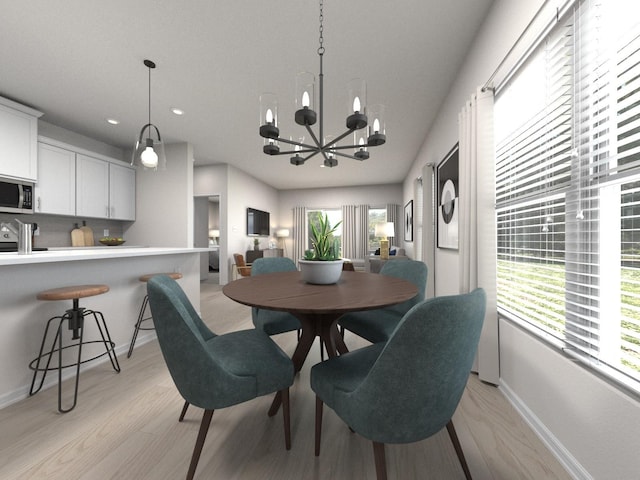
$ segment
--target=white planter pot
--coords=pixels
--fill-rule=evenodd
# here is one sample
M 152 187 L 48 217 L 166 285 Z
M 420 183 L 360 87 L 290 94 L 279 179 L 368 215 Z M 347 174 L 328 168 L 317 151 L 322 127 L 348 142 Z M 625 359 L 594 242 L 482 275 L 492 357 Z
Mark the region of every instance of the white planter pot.
M 299 263 L 303 281 L 307 283 L 324 285 L 337 283 L 340 278 L 342 271 L 343 261 L 342 259 L 333 261 L 316 261 L 304 260 L 300 259 Z

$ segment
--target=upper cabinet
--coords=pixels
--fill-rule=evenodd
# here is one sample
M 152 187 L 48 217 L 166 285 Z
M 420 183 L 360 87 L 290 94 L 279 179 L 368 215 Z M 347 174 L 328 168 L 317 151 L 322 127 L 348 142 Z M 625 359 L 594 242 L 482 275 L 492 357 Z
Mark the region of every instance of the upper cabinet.
M 39 179 L 35 187 L 35 213 L 41 213 L 76 216 L 76 156 L 75 152 L 55 146 L 40 142 L 38 146 L 38 165 Z
M 35 182 L 37 178 L 37 120 L 43 113 L 7 99 L 0 97 L 0 176 L 26 180 Z
M 40 213 L 131 221 L 135 220 L 135 170 L 123 162 L 76 148 L 57 141 L 41 137 L 38 149 L 38 157 L 39 179 L 35 189 L 35 212 Z
M 98 218 L 109 218 L 109 163 L 86 155 L 78 154 L 76 158 L 76 212 L 77 216 L 93 217 Z
M 135 220 L 135 170 L 127 167 L 111 163 L 109 166 L 109 206 L 110 204 L 109 218 L 119 220 Z

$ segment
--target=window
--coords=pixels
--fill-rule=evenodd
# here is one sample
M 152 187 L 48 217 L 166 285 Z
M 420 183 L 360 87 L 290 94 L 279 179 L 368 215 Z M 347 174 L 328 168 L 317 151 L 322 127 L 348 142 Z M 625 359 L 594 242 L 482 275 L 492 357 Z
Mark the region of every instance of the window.
M 562 344 L 563 349 L 640 392 L 640 23 L 640 4 L 635 0 L 592 0 L 581 2 L 556 25 L 546 40 L 527 60 L 497 96 L 495 106 L 497 232 L 498 256 L 498 306 L 500 314 L 532 324 L 543 335 L 550 335 Z
M 311 233 L 311 224 L 318 226 L 318 219 L 327 215 L 331 226 L 335 226 L 338 222 L 342 222 L 342 213 L 341 209 L 316 209 L 316 210 L 307 210 L 307 231 Z M 340 223 L 334 233 L 334 237 L 336 241 L 336 245 L 338 249 L 337 256 L 342 257 L 342 223 Z M 312 249 L 310 234 L 307 240 L 307 249 Z
M 368 230 L 368 249 L 370 254 L 374 253 L 378 249 L 380 248 L 380 238 L 375 236 L 375 225 L 381 223 L 386 222 L 386 208 L 375 208 L 369 207 Z

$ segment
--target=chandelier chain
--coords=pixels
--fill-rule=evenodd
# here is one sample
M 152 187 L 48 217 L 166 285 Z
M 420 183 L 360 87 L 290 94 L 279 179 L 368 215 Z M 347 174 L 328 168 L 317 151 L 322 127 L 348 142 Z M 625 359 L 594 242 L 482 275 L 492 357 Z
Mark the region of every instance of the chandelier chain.
M 320 0 L 319 26 L 319 44 L 318 53 L 319 55 L 323 55 L 325 51 L 325 49 L 323 45 L 323 0 Z

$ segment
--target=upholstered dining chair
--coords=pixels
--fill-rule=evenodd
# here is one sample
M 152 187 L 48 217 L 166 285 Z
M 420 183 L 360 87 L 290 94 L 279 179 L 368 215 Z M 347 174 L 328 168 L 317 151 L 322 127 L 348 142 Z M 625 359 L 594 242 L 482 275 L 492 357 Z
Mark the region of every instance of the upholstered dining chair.
M 428 270 L 426 264 L 420 261 L 412 260 L 404 261 L 389 261 L 385 263 L 380 272 L 381 275 L 386 275 L 404 279 L 414 284 L 419 293 L 413 298 L 402 303 L 375 310 L 348 313 L 342 316 L 338 321 L 340 329 L 348 330 L 373 343 L 387 341 L 405 313 L 409 311 L 413 306 L 424 300 L 426 287 Z
M 373 442 L 377 480 L 387 480 L 384 444 L 409 443 L 426 439 L 446 426 L 467 480 L 472 478 L 451 419 L 465 388 L 478 344 L 486 307 L 486 297 L 483 289 L 477 289 L 468 294 L 432 298 L 413 307 L 403 318 L 387 342 L 374 344 L 319 363 L 311 368 L 311 386 L 316 394 L 316 416 L 315 455 L 319 455 L 320 449 L 323 403 L 327 404 L 352 430 Z
M 211 421 L 214 410 L 238 404 L 263 395 L 281 391 L 286 449 L 291 449 L 290 429 L 289 388 L 293 384 L 294 373 L 293 363 L 283 351 L 262 331 L 255 329 L 232 332 L 224 335 L 216 335 L 203 322 L 179 285 L 172 279 L 162 274 L 150 279 L 147 285 L 150 306 L 161 351 L 175 385 L 186 402 L 180 417 L 182 419 L 189 404 L 202 408 L 204 412 L 186 479 L 193 479 Z
M 246 277 L 251 276 L 252 264 L 246 264 L 243 255 L 238 253 L 233 254 L 236 270 L 238 275 Z

